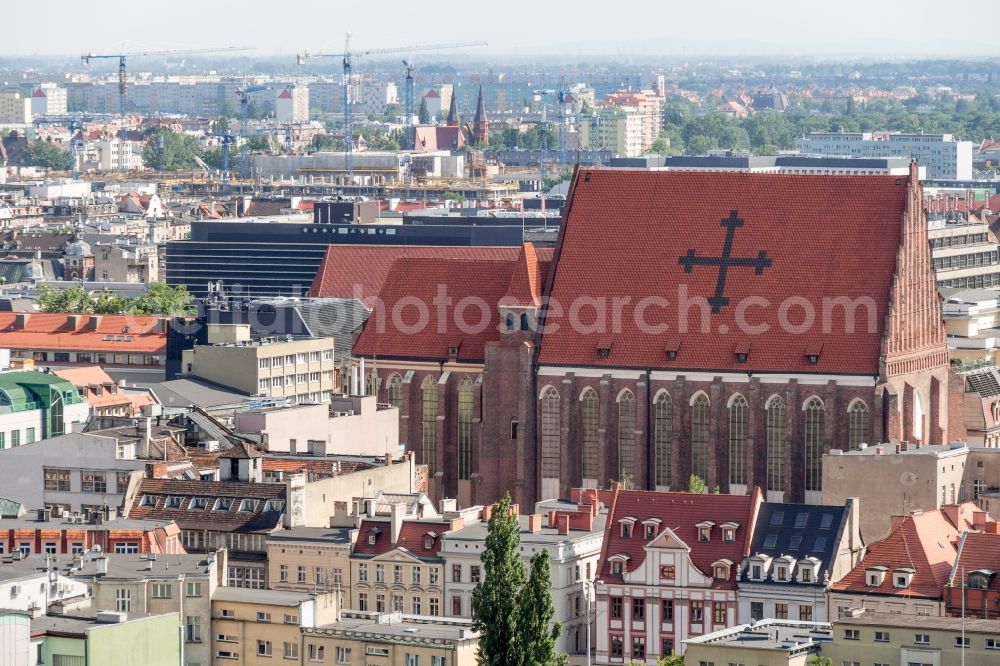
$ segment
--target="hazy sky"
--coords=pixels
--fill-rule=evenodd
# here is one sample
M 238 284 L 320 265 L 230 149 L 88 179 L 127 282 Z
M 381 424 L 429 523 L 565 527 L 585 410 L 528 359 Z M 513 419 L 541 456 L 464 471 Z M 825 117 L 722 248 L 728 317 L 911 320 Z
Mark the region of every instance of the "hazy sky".
M 471 0 L 454 2 L 427 0 L 39 0 L 4 0 L 0 55 L 77 54 L 87 51 L 117 52 L 125 41 L 128 51 L 227 45 L 254 45 L 259 55 L 290 54 L 303 49 L 340 50 L 345 32 L 352 32 L 355 46 L 373 48 L 456 41 L 486 40 L 490 46 L 474 49 L 475 54 L 620 55 L 784 55 L 912 57 L 1000 56 L 1000 41 L 973 26 L 991 23 L 995 0 L 755 0 Z

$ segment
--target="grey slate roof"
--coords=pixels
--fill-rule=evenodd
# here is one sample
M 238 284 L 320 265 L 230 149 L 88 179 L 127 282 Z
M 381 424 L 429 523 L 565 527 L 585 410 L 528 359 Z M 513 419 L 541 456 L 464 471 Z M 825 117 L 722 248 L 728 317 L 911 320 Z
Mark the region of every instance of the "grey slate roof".
M 781 503 L 764 503 L 760 509 L 750 548 L 750 556 L 762 554 L 775 558 L 787 555 L 797 560 L 812 556 L 820 561 L 820 575 L 831 568 L 836 555 L 838 542 L 847 513 L 846 506 L 836 506 Z M 748 570 L 743 570 L 740 580 L 748 580 Z M 786 585 L 791 583 L 786 581 L 778 584 Z

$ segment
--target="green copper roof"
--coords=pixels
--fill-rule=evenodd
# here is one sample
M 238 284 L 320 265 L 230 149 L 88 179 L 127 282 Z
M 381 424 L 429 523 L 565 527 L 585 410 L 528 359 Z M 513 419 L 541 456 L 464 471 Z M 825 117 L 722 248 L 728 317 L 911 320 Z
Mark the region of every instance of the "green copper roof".
M 39 371 L 16 371 L 14 372 L 0 372 L 0 404 L 12 411 L 21 411 L 51 406 L 52 400 L 52 390 L 60 393 L 64 404 L 77 404 L 83 401 L 72 383 L 53 374 Z

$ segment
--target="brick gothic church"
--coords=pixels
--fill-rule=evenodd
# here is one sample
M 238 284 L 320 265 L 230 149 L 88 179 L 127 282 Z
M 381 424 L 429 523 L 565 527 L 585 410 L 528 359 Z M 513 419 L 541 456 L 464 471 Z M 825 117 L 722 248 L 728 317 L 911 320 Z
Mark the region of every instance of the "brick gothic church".
M 355 344 L 355 355 L 367 359 L 370 390 L 400 407 L 401 438 L 429 467 L 433 492 L 468 503 L 492 501 L 508 489 L 523 507 L 543 498 L 566 497 L 570 488 L 630 479 L 636 488 L 684 489 L 691 473 L 734 494 L 760 486 L 772 501 L 817 502 L 821 493 L 823 452 L 890 440 L 937 443 L 965 437 L 960 411 L 963 383 L 951 374 L 922 205 L 922 191 L 913 166 L 909 176 L 811 176 L 738 173 L 578 169 L 574 176 L 561 235 L 554 252 L 526 245 L 517 252 L 487 254 L 453 248 L 418 258 L 402 248 L 373 286 L 380 301 Z M 444 289 L 453 307 L 443 314 L 432 304 Z M 416 301 L 427 303 L 429 323 L 422 327 Z M 491 308 L 463 307 L 470 297 L 480 299 Z M 486 322 L 481 331 L 457 324 Z

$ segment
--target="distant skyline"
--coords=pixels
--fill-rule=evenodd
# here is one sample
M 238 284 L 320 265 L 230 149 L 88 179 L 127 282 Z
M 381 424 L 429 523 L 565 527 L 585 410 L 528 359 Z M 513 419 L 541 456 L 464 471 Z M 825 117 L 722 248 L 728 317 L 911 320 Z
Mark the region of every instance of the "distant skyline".
M 407 0 L 351 1 L 176 0 L 166 3 L 119 0 L 25 2 L 9 0 L 2 14 L 6 23 L 0 57 L 43 55 L 78 55 L 87 51 L 118 52 L 125 41 L 126 51 L 246 45 L 256 46 L 256 56 L 289 55 L 302 50 L 341 50 L 345 32 L 353 32 L 352 43 L 360 48 L 382 48 L 430 43 L 483 40 L 490 46 L 464 50 L 486 59 L 501 55 L 578 57 L 590 55 L 683 56 L 806 56 L 820 58 L 1000 57 L 1000 41 L 972 37 L 975 31 L 959 30 L 958 25 L 972 26 L 978 17 L 988 21 L 990 2 L 959 0 L 944 4 L 927 0 L 841 0 L 832 3 L 809 0 L 710 0 L 701 2 L 576 0 L 506 0 L 501 3 L 436 3 Z

